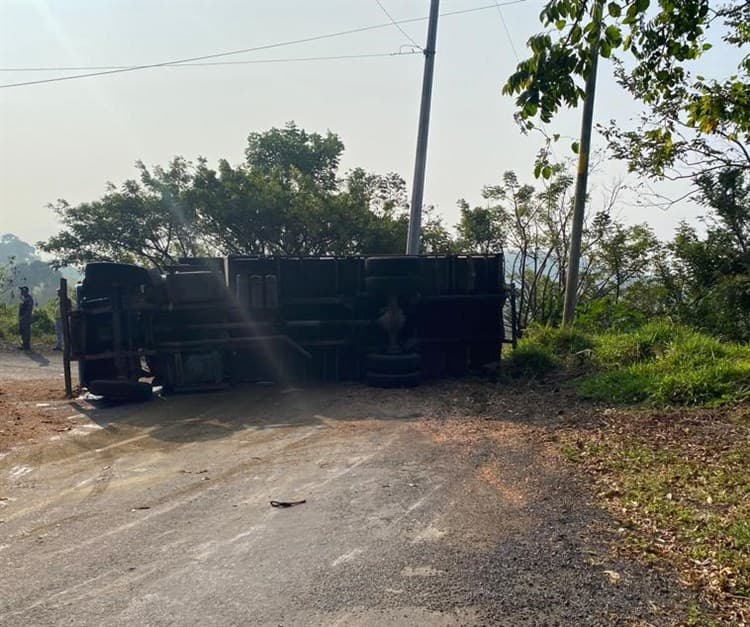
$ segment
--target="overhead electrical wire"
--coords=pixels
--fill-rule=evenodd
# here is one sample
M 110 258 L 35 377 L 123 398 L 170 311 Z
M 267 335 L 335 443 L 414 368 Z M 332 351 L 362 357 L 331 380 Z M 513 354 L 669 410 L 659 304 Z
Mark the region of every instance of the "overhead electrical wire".
M 216 61 L 190 62 L 166 65 L 165 68 L 180 68 L 231 65 L 265 64 L 296 62 L 304 62 L 338 60 L 393 57 L 420 54 L 422 50 L 404 51 L 381 53 L 365 53 L 359 54 L 280 58 L 258 59 L 235 61 Z M 110 70 L 126 69 L 133 66 L 121 65 L 108 66 L 68 66 L 46 67 L 33 67 L 29 68 L 19 67 L 0 68 L 0 72 L 44 72 L 67 71 Z
M 388 18 L 396 29 L 398 29 L 401 33 L 413 46 L 421 51 L 423 50 L 423 47 L 416 42 L 402 27 L 392 16 L 385 7 L 380 0 L 374 0 L 378 5 L 382 11 Z
M 157 68 L 176 66 L 230 56 L 312 42 L 391 27 L 395 24 L 412 23 L 426 21 L 428 16 L 394 20 L 387 23 L 355 28 L 337 32 L 301 38 L 240 49 L 161 62 L 128 66 L 120 66 L 110 69 L 52 78 L 4 84 L 0 85 L 0 89 L 5 89 L 24 86 L 73 80 Z M 524 3 L 529 0 L 508 0 L 465 9 L 459 9 L 440 13 L 441 17 L 445 17 L 493 9 L 499 6 L 506 6 Z M 10 71 L 20 71 L 22 68 L 14 68 Z M 33 70 L 25 67 L 26 71 Z
M 517 62 L 520 62 L 520 58 L 513 41 L 512 36 L 505 19 L 502 11 L 500 3 L 496 0 L 495 5 L 509 42 Z

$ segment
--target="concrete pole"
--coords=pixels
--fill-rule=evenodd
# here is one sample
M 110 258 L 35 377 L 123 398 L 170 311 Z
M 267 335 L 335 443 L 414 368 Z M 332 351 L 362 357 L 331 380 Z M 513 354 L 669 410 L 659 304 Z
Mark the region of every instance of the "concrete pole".
M 429 126 L 436 40 L 439 8 L 439 0 L 431 0 L 430 12 L 428 26 L 427 43 L 424 52 L 425 57 L 418 134 L 410 212 L 406 252 L 407 255 L 419 255 L 421 221 Z
M 572 227 L 566 279 L 563 318 L 563 326 L 569 326 L 574 320 L 578 286 L 582 236 L 588 180 L 590 150 L 599 50 L 599 40 L 601 28 L 602 10 L 602 2 L 599 0 L 594 6 L 594 19 L 597 23 L 595 40 L 591 47 L 591 56 L 589 73 L 586 82 L 582 121 Z

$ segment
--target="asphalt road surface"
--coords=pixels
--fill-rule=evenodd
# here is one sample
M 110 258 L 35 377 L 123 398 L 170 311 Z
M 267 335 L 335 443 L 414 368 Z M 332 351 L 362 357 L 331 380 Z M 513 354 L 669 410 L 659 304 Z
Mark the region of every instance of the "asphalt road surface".
M 219 393 L 158 399 L 146 404 L 93 409 L 71 418 L 74 430 L 0 454 L 0 625 L 545 625 L 672 624 L 686 599 L 675 582 L 612 555 L 609 540 L 617 531 L 606 515 L 589 504 L 586 494 L 553 453 L 537 420 L 499 415 L 473 397 L 483 384 L 448 384 L 391 392 L 348 385 L 304 390 L 256 387 Z M 270 507 L 270 500 L 306 499 L 306 503 L 285 509 Z
M 30 379 L 58 379 L 62 382 L 64 378 L 62 353 L 54 351 L 41 351 L 0 350 L 0 382 L 19 381 Z M 71 368 L 74 378 L 77 372 L 77 364 L 73 363 Z

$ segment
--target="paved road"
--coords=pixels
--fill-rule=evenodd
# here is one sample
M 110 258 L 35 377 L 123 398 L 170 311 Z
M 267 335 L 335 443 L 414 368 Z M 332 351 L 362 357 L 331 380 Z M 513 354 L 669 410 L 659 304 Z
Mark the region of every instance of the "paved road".
M 53 351 L 30 352 L 8 349 L 0 350 L 0 381 L 5 381 L 52 378 L 63 380 L 63 366 L 62 353 Z M 73 376 L 77 371 L 77 366 L 74 362 L 72 368 Z
M 7 453 L 0 461 L 0 625 L 305 625 L 610 624 L 643 620 L 668 625 L 680 601 L 672 582 L 609 556 L 606 541 L 610 520 L 592 507 L 547 451 L 537 432 L 522 424 L 455 419 L 450 414 L 459 394 L 448 386 L 390 393 L 352 385 L 304 391 L 257 387 L 214 394 L 158 399 L 148 404 L 96 410 L 80 418 L 72 435 Z M 283 511 L 269 506 L 270 499 L 302 499 L 307 503 Z

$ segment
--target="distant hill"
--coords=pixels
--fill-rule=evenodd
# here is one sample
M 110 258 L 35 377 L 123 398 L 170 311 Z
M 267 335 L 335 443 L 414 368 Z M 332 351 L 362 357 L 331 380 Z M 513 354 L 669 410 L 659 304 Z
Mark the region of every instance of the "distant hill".
M 13 234 L 8 233 L 0 236 L 0 303 L 15 303 L 18 299 L 18 288 L 23 285 L 28 285 L 35 300 L 40 306 L 55 298 L 60 278 L 65 277 L 70 283 L 74 284 L 82 278 L 79 272 L 71 268 L 65 268 L 61 272 L 53 269 L 39 257 L 34 246 L 22 240 Z

